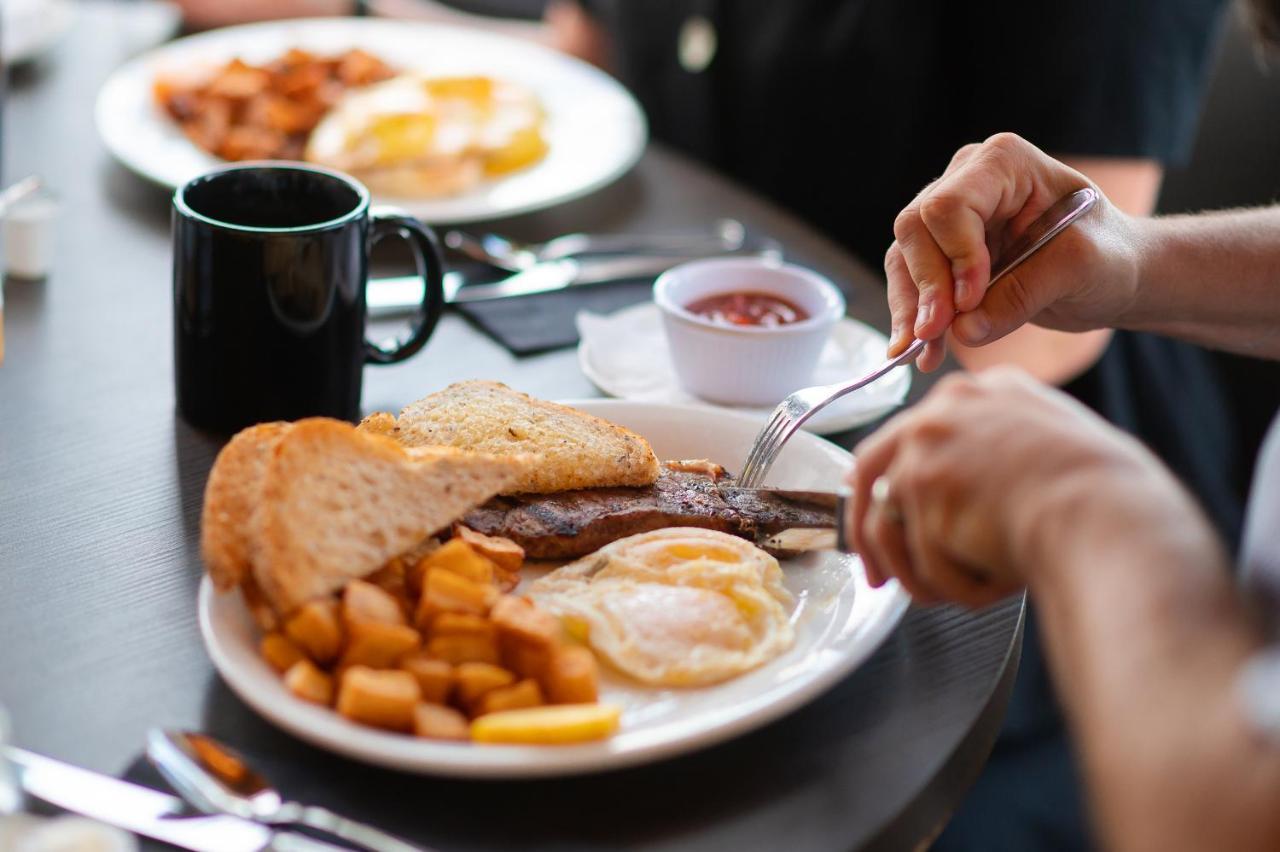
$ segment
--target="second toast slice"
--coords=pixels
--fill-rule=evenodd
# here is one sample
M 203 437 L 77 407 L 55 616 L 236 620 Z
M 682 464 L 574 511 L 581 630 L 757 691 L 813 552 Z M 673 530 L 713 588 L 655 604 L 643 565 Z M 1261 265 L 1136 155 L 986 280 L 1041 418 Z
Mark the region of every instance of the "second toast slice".
M 506 492 L 545 493 L 582 488 L 649 485 L 657 479 L 661 468 L 647 440 L 630 430 L 576 409 L 536 399 L 492 380 L 459 382 L 405 407 L 397 420 L 386 414 L 371 415 L 360 428 L 389 436 L 406 446 L 445 445 L 498 455 L 535 454 L 539 461 Z

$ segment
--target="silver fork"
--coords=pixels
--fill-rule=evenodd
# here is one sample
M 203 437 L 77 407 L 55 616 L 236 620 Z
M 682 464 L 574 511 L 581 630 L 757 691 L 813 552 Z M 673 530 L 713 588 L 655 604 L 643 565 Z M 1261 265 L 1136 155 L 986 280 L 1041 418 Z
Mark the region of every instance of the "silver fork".
M 494 234 L 472 235 L 464 231 L 452 230 L 445 233 L 444 238 L 446 245 L 476 260 L 510 271 L 520 271 L 540 262 L 556 260 L 588 254 L 615 253 L 717 254 L 737 251 L 745 245 L 746 236 L 745 227 L 735 219 L 717 221 L 712 232 L 657 233 L 649 234 L 602 234 L 574 233 L 561 236 L 544 243 L 519 243 Z
M 751 488 L 760 486 L 786 443 L 810 417 L 834 401 L 875 381 L 899 366 L 914 360 L 924 348 L 926 342 L 916 339 L 901 353 L 866 375 L 851 382 L 804 388 L 789 395 L 774 410 L 769 420 L 758 434 L 743 464 L 736 485 Z M 1068 195 L 1054 204 L 1032 223 L 1006 254 L 1010 259 L 991 276 L 992 284 L 1009 273 L 1092 208 L 1099 198 L 1097 192 L 1089 187 Z

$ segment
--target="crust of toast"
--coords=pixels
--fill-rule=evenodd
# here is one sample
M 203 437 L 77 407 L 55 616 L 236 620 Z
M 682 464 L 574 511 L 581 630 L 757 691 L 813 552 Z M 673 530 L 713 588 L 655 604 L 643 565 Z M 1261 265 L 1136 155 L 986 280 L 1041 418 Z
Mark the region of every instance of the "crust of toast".
M 286 614 L 308 600 L 334 593 L 352 579 L 368 575 L 399 554 L 404 553 L 490 497 L 510 487 L 533 463 L 526 457 L 502 457 L 441 447 L 408 450 L 390 438 L 359 430 L 342 421 L 314 418 L 296 422 L 274 445 L 262 481 L 261 496 L 248 522 L 253 577 L 276 612 Z
M 540 460 L 505 493 L 543 493 L 592 487 L 641 486 L 655 482 L 661 469 L 648 441 L 630 430 L 569 407 L 536 399 L 493 381 L 465 381 L 449 386 L 406 407 L 392 427 L 386 414 L 371 415 L 361 427 L 370 432 L 384 434 L 409 447 L 442 445 L 502 456 L 534 453 Z
M 249 427 L 236 434 L 217 456 L 206 485 L 201 522 L 201 554 L 215 588 L 225 591 L 239 585 L 248 576 L 250 560 L 249 519 L 260 498 L 263 478 L 272 450 L 292 424 L 282 422 L 268 422 Z

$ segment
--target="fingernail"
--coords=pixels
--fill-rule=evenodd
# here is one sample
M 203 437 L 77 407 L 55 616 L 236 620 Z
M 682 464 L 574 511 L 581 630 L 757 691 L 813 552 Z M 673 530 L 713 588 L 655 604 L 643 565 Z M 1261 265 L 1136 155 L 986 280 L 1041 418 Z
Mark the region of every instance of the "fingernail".
M 956 332 L 961 339 L 968 343 L 979 343 L 985 341 L 991 332 L 991 323 L 983 310 L 976 310 L 960 315 L 955 324 Z
M 933 304 L 929 301 L 922 301 L 918 309 L 915 327 L 916 334 L 919 334 L 928 324 L 933 311 Z
M 970 290 L 970 286 L 966 278 L 961 273 L 954 273 L 955 291 L 955 301 L 957 305 L 965 302 L 968 296 Z

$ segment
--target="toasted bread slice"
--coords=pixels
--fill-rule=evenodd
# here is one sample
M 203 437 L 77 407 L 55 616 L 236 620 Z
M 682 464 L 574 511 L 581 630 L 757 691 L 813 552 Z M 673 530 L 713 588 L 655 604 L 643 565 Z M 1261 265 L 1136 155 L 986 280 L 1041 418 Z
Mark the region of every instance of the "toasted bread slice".
M 249 427 L 236 434 L 217 456 L 206 485 L 201 524 L 201 553 L 210 577 L 217 588 L 225 591 L 240 585 L 248 574 L 250 553 L 248 534 L 250 516 L 260 497 L 264 473 L 273 448 L 292 424 L 281 422 L 268 422 Z
M 264 595 L 278 613 L 287 613 L 308 600 L 330 594 L 350 580 L 372 572 L 519 479 L 531 462 L 525 457 L 500 457 L 438 447 L 408 450 L 387 437 L 359 431 L 345 422 L 321 418 L 298 421 L 275 445 L 263 479 L 261 497 L 250 520 L 253 574 Z
M 642 436 L 604 420 L 566 406 L 538 400 L 493 381 L 468 381 L 454 384 L 404 408 L 394 428 L 390 428 L 384 416 L 370 420 L 371 431 L 386 433 L 406 446 L 444 445 L 499 455 L 536 454 L 540 460 L 506 492 L 543 493 L 591 487 L 641 486 L 653 483 L 659 475 L 659 464 L 649 444 Z

